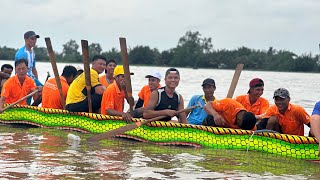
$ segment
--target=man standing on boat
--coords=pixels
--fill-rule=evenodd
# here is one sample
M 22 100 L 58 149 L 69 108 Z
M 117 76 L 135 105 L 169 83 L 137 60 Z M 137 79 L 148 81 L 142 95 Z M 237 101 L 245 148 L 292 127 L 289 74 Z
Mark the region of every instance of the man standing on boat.
M 42 107 L 47 108 L 59 109 L 63 109 L 63 105 L 62 104 L 59 90 L 55 78 L 51 78 L 45 82 L 42 93 Z M 73 66 L 65 66 L 63 70 L 62 74 L 60 77 L 62 89 L 63 97 L 66 99 L 69 86 L 73 81 L 77 74 L 77 69 Z
M 36 67 L 36 58 L 35 53 L 33 49 L 36 46 L 37 38 L 41 37 L 34 32 L 34 31 L 29 31 L 24 34 L 25 45 L 18 50 L 15 55 L 15 59 L 16 61 L 20 59 L 26 59 L 28 62 L 28 76 L 32 78 L 35 82 L 37 86 L 43 86 L 43 85 L 38 79 L 38 73 Z M 27 101 L 30 106 L 31 103 L 31 99 L 30 97 Z M 33 100 L 41 102 L 40 100 L 36 99 Z M 41 96 L 38 97 L 41 98 Z
M 310 122 L 311 124 L 311 131 L 318 141 L 319 145 L 318 152 L 319 150 L 319 159 L 320 157 L 320 101 L 316 103 L 313 110 Z
M 237 96 L 235 100 L 242 104 L 248 111 L 254 113 L 257 119 L 257 120 L 261 120 L 264 114 L 269 107 L 269 101 L 264 98 L 260 96 L 263 94 L 264 88 L 264 83 L 262 79 L 258 78 L 255 78 L 251 80 L 249 84 L 250 89 L 249 89 L 247 94 L 245 95 L 243 95 Z
M 138 93 L 139 98 L 135 106 L 135 110 L 136 109 L 143 107 L 147 107 L 146 106 L 150 98 L 151 93 L 159 88 L 161 88 L 160 82 L 161 78 L 161 74 L 158 72 L 153 72 L 153 73 L 146 75 L 145 78 L 148 78 L 148 85 L 146 85 L 140 90 L 139 95 Z
M 177 116 L 178 118 L 178 122 L 187 124 L 188 123 L 185 112 L 182 112 L 178 114 L 177 111 L 180 110 L 184 109 L 184 102 L 183 98 L 180 94 L 175 91 L 176 88 L 179 84 L 180 78 L 180 74 L 178 70 L 174 68 L 170 68 L 166 71 L 165 76 L 165 82 L 166 86 L 159 89 L 151 93 L 149 101 L 143 114 L 143 117 L 147 119 L 162 116 L 168 116 L 168 118 L 165 118 L 161 120 L 164 121 L 170 121 L 172 117 Z
M 37 87 L 33 79 L 27 76 L 28 68 L 28 61 L 25 59 L 22 59 L 15 61 L 15 69 L 16 75 L 8 79 L 5 83 L 2 89 L 0 101 L 0 113 L 2 113 L 3 112 L 4 104 L 5 103 L 11 104 L 19 100 L 30 93 L 36 89 L 40 91 L 42 90 L 42 86 Z M 26 100 L 23 100 L 17 104 L 23 105 L 27 105 L 27 104 Z M 35 93 L 33 97 L 36 99 L 39 94 L 40 93 Z
M 109 85 L 113 83 L 114 79 L 113 72 L 114 74 L 114 69 L 116 68 L 117 64 L 115 60 L 113 59 L 109 59 L 111 60 L 107 60 L 106 65 L 105 74 L 101 76 L 100 77 L 99 79 L 101 84 L 107 88 Z
M 304 124 L 310 127 L 310 117 L 307 113 L 304 108 L 290 103 L 290 95 L 288 90 L 284 88 L 279 88 L 274 91 L 274 99 L 275 105 L 270 106 L 263 117 L 263 119 L 258 125 L 258 129 L 267 129 L 274 130 L 281 133 L 294 135 L 298 135 L 303 136 L 304 134 Z
M 86 86 L 85 77 L 85 73 L 82 73 L 72 82 L 70 86 L 67 94 L 66 105 L 66 109 L 70 111 L 77 112 L 89 112 L 88 101 Z M 103 56 L 99 55 L 95 55 L 92 60 L 92 68 L 90 69 L 91 83 L 92 108 L 93 112 L 99 113 L 100 111 L 102 95 L 103 93 L 106 88 L 99 83 L 99 74 L 103 72 L 104 72 L 106 65 L 106 58 Z
M 224 98 L 226 99 L 212 101 L 208 102 L 204 107 L 205 111 L 214 118 L 210 119 L 206 118 L 203 122 L 203 125 L 208 126 L 220 127 L 229 128 L 241 129 L 248 130 L 252 130 L 256 129 L 255 124 L 256 126 L 256 118 L 254 114 L 250 112 L 247 111 L 243 106 L 243 105 L 233 99 L 228 98 Z
M 208 78 L 204 80 L 202 84 L 202 88 L 204 93 L 204 95 L 195 95 L 191 98 L 189 102 L 188 107 L 195 106 L 200 103 L 203 107 L 207 102 L 216 100 L 216 98 L 214 96 L 214 92 L 216 88 L 214 79 Z M 190 113 L 187 119 L 190 124 L 198 125 L 202 125 L 203 120 L 208 116 L 208 115 L 203 108 L 198 107 L 198 108 L 193 109 Z

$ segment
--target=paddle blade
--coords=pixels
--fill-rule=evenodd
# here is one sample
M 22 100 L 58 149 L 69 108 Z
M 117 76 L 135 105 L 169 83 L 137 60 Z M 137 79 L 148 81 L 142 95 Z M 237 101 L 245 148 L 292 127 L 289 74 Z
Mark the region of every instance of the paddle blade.
M 107 133 L 103 133 L 96 135 L 95 135 L 89 138 L 87 138 L 87 142 L 92 142 L 101 141 L 99 140 L 110 138 L 117 135 L 122 134 L 126 132 L 134 129 L 140 126 L 140 122 L 137 122 L 132 124 L 126 125 L 117 129 L 116 129 L 109 131 L 105 132 Z

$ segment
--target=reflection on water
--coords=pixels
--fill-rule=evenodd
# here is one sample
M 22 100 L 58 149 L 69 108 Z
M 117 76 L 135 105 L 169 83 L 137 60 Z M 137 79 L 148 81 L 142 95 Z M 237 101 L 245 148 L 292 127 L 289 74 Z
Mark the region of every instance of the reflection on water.
M 316 179 L 320 179 L 320 172 L 319 168 L 320 164 L 259 152 L 202 148 L 181 147 L 169 146 L 160 146 L 149 143 L 144 143 L 123 139 L 116 138 L 104 141 L 97 145 L 87 144 L 83 139 L 80 144 L 69 142 L 67 136 L 70 132 L 66 132 L 58 130 L 34 128 L 30 129 L 12 128 L 8 125 L 0 125 L 1 150 L 0 155 L 0 178 L 37 179 L 77 178 L 84 179 L 200 179 L 205 179 L 218 178 L 225 179 L 229 178 L 244 179 L 250 178 L 255 179 L 291 178 L 296 179 L 311 178 Z M 91 135 L 72 132 L 84 139 Z

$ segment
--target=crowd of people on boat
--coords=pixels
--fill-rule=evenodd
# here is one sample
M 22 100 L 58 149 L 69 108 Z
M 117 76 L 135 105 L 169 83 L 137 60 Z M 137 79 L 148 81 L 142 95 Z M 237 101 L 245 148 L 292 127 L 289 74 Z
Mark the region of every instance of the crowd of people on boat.
M 290 94 L 288 90 L 284 88 L 279 88 L 275 90 L 273 95 L 274 105 L 271 105 L 266 99 L 262 97 L 264 89 L 264 81 L 259 78 L 253 78 L 249 83 L 249 89 L 247 93 L 234 98 L 216 99 L 214 93 L 216 89 L 216 85 L 214 79 L 208 78 L 203 80 L 202 86 L 203 94 L 193 96 L 187 106 L 192 110 L 185 110 L 184 99 L 176 90 L 180 80 L 180 74 L 177 68 L 169 68 L 164 74 L 164 87 L 160 83 L 162 77 L 160 72 L 154 72 L 145 76 L 148 80 L 148 85 L 143 86 L 138 95 L 138 99 L 132 112 L 128 111 L 124 111 L 125 100 L 129 101 L 129 97 L 126 92 L 125 75 L 123 65 L 117 65 L 116 59 L 108 59 L 101 55 L 95 55 L 92 59 L 92 65 L 90 70 L 92 111 L 95 113 L 100 113 L 105 115 L 120 116 L 128 122 L 132 122 L 132 118 L 143 118 L 148 119 L 163 116 L 165 117 L 160 121 L 165 121 L 181 123 L 248 130 L 256 130 L 267 129 L 287 134 L 304 136 L 304 125 L 310 126 L 311 130 L 308 136 L 314 136 L 320 140 L 320 101 L 316 103 L 311 116 L 307 113 L 303 107 L 290 103 Z M 29 31 L 24 34 L 25 45 L 17 51 L 14 63 L 14 67 L 8 63 L 1 66 L 0 79 L 1 96 L 0 99 L 0 113 L 4 112 L 5 104 L 11 104 L 23 99 L 17 104 L 26 105 L 32 105 L 36 106 L 40 105 L 45 108 L 64 109 L 63 100 L 65 103 L 65 109 L 72 112 L 89 112 L 88 97 L 85 77 L 85 73 L 71 65 L 65 66 L 60 77 L 64 100 L 60 98 L 60 94 L 56 79 L 54 78 L 48 79 L 43 85 L 38 79 L 38 74 L 36 66 L 36 57 L 33 47 L 35 47 L 37 40 L 40 36 L 33 31 Z M 31 97 L 27 100 L 22 98 L 35 91 L 32 97 L 34 102 L 32 103 Z M 14 68 L 16 74 L 11 76 Z M 177 117 L 177 120 L 172 120 L 173 117 Z

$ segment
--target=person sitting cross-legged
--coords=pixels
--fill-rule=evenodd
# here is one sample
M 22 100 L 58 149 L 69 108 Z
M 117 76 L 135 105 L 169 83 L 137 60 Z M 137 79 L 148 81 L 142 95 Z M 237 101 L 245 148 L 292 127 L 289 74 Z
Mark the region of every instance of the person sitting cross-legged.
M 101 114 L 108 115 L 117 116 L 121 116 L 125 121 L 130 122 L 133 116 L 134 117 L 138 117 L 142 115 L 143 111 L 143 109 L 136 109 L 133 111 L 133 115 L 131 116 L 129 112 L 123 112 L 124 108 L 124 99 L 126 98 L 126 94 L 125 90 L 126 90 L 124 77 L 125 78 L 123 66 L 119 65 L 114 70 L 114 79 L 115 79 L 112 84 L 110 84 L 104 92 L 102 97 L 101 106 Z
M 21 99 L 32 92 L 36 90 L 36 89 L 41 92 L 42 88 L 41 86 L 37 87 L 33 79 L 27 76 L 28 68 L 28 61 L 25 59 L 22 59 L 15 61 L 15 69 L 16 75 L 12 77 L 11 77 L 5 82 L 3 87 L 2 89 L 0 101 L 0 113 L 2 113 L 3 112 L 4 104 L 5 103 L 11 104 Z M 17 104 L 23 105 L 27 105 L 27 103 L 26 99 L 25 99 L 20 102 Z M 33 95 L 34 98 L 38 98 L 39 94 L 39 92 Z
M 214 97 L 214 92 L 216 88 L 215 82 L 213 79 L 209 78 L 208 78 L 204 80 L 202 84 L 202 88 L 204 93 L 204 95 L 194 95 L 189 102 L 188 107 L 195 106 L 199 104 L 200 104 L 203 106 L 207 103 L 207 102 L 216 100 L 215 95 Z M 190 112 L 187 119 L 190 124 L 199 125 L 201 125 L 203 121 L 208 115 L 205 111 L 203 107 L 199 107 L 198 107 L 194 109 L 190 111 Z
M 185 112 L 178 113 L 178 111 L 184 109 L 184 103 L 183 98 L 180 94 L 175 91 L 176 88 L 179 84 L 180 79 L 180 75 L 179 71 L 175 68 L 170 68 L 166 71 L 165 76 L 165 86 L 156 90 L 151 93 L 150 98 L 144 112 L 143 113 L 143 117 L 147 119 L 162 116 L 167 116 L 167 117 L 160 120 L 161 121 L 167 121 L 176 122 L 175 120 L 171 120 L 172 117 L 177 116 L 178 118 L 178 122 L 187 124 L 188 123 Z
M 59 90 L 55 78 L 51 78 L 44 83 L 42 94 L 42 107 L 46 108 L 63 109 L 63 105 L 62 104 Z M 73 81 L 77 74 L 77 69 L 73 66 L 65 66 L 61 75 L 60 78 L 62 88 L 62 92 L 64 100 L 66 99 L 69 86 Z
M 66 110 L 74 112 L 89 112 L 88 99 L 86 86 L 85 73 L 81 73 L 71 84 L 68 90 L 66 101 Z M 103 72 L 104 72 L 106 65 L 106 59 L 104 56 L 100 55 L 95 55 L 92 60 L 92 67 L 90 70 L 91 88 L 92 108 L 93 112 L 100 113 L 101 101 L 102 95 L 105 89 L 106 89 L 99 81 L 99 74 Z
M 250 88 L 248 91 L 248 93 L 244 95 L 237 96 L 235 100 L 242 104 L 248 111 L 254 113 L 257 119 L 257 120 L 261 120 L 265 112 L 269 107 L 269 101 L 264 98 L 260 96 L 263 94 L 264 88 L 264 83 L 262 79 L 258 78 L 255 78 L 251 80 L 249 84 Z

